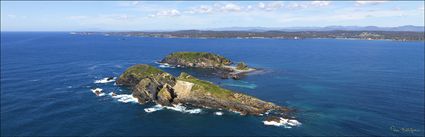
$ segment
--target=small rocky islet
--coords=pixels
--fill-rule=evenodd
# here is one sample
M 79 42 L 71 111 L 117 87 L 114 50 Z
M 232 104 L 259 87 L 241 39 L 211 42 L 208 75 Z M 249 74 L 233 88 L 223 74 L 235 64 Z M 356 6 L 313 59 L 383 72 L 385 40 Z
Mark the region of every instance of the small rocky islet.
M 152 102 L 165 106 L 170 106 L 173 104 L 184 104 L 199 107 L 227 110 L 237 112 L 243 115 L 255 115 L 259 116 L 273 111 L 273 113 L 278 115 L 283 116 L 292 111 L 289 108 L 276 105 L 272 103 L 264 101 L 254 97 L 222 88 L 210 82 L 202 80 L 183 72 L 177 78 L 168 73 L 149 65 L 143 64 L 139 64 L 130 67 L 120 76 L 116 82 L 119 85 L 126 86 L 131 88 L 133 97 L 137 98 L 138 102 L 141 104 Z
M 236 66 L 232 66 L 233 62 L 230 60 L 220 55 L 215 54 L 206 52 L 175 52 L 168 55 L 158 63 L 164 64 L 175 67 L 187 67 L 192 68 L 211 69 L 215 71 L 215 73 L 223 79 L 232 78 L 236 80 L 241 78 L 245 74 L 257 70 L 254 68 L 250 68 L 246 63 L 242 62 L 237 63 Z
M 252 96 L 222 88 L 209 81 L 201 80 L 193 76 L 183 72 L 177 77 L 170 74 L 155 67 L 145 64 L 139 64 L 130 67 L 123 73 L 119 77 L 116 82 L 117 85 L 129 87 L 132 91 L 132 96 L 137 99 L 137 102 L 141 104 L 152 102 L 163 106 L 186 105 L 197 107 L 231 111 L 239 113 L 243 115 L 267 116 L 264 122 L 274 125 L 285 123 L 289 120 L 291 123 L 290 116 L 294 110 L 268 102 L 262 100 Z M 186 67 L 206 69 L 212 69 L 227 77 L 231 77 L 237 80 L 241 75 L 255 70 L 243 62 L 238 63 L 237 65 L 231 66 L 232 62 L 228 59 L 222 56 L 205 52 L 175 52 L 162 59 L 160 63 L 178 67 Z

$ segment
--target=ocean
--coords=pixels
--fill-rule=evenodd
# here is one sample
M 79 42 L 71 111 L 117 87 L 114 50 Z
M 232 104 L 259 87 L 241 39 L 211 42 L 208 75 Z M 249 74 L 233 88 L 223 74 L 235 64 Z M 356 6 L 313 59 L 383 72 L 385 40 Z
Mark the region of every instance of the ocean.
M 379 40 L 370 41 L 366 40 L 311 39 L 297 40 L 273 39 L 214 39 L 152 38 L 96 35 L 74 35 L 64 32 L 1 32 L 1 136 L 83 135 L 88 136 L 126 136 L 135 135 L 150 136 L 154 135 L 231 136 L 286 136 L 290 135 L 305 136 L 313 135 L 330 136 L 354 135 L 359 136 L 424 136 L 424 42 L 406 42 Z M 186 72 L 201 79 L 210 81 L 225 88 L 248 94 L 279 105 L 287 106 L 296 110 L 295 117 L 302 125 L 296 126 L 277 126 L 263 125 L 264 117 L 250 116 L 242 116 L 236 113 L 202 108 L 156 109 L 152 103 L 143 105 L 137 104 L 127 95 L 132 94 L 128 88 L 116 86 L 113 82 L 96 81 L 108 77 L 118 77 L 126 68 L 136 64 L 150 64 L 176 76 L 181 72 Z M 236 62 L 243 61 L 250 66 L 262 69 L 261 73 L 253 73 L 240 80 L 227 79 L 223 80 L 199 69 L 177 68 L 167 68 L 154 63 L 168 54 L 177 51 L 200 51 L 220 54 Z M 97 96 L 90 90 L 94 87 L 102 88 L 106 94 L 113 91 L 122 96 L 113 98 L 109 95 Z

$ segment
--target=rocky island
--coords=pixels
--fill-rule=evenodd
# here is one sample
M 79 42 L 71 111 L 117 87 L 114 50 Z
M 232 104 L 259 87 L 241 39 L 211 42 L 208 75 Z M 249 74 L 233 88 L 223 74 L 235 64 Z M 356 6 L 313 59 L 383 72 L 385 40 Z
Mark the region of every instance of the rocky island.
M 226 78 L 230 77 L 234 79 L 238 79 L 246 73 L 254 71 L 256 69 L 248 67 L 248 65 L 243 62 L 238 63 L 236 66 L 232 66 L 233 62 L 226 58 L 222 56 L 216 54 L 205 52 L 175 52 L 168 55 L 163 59 L 160 62 L 160 63 L 173 66 L 176 67 L 187 67 L 196 68 L 211 69 L 215 71 L 221 78 Z
M 254 97 L 222 88 L 210 82 L 198 79 L 195 77 L 183 72 L 177 78 L 168 73 L 154 67 L 144 64 L 138 64 L 140 65 L 135 65 L 129 68 L 120 76 L 116 82 L 119 85 L 130 87 L 132 90 L 132 95 L 137 98 L 139 103 L 143 104 L 149 102 L 154 102 L 161 105 L 168 106 L 175 104 L 181 104 L 207 108 L 227 110 L 237 112 L 243 115 L 260 115 L 272 113 L 279 116 L 286 116 L 291 110 L 285 107 L 279 106 L 269 102 L 264 101 Z M 214 56 L 216 62 L 227 63 L 231 62 L 223 58 L 215 58 L 218 56 Z M 221 67 L 211 62 L 204 63 L 204 66 L 212 66 Z M 185 64 L 180 62 L 180 66 Z

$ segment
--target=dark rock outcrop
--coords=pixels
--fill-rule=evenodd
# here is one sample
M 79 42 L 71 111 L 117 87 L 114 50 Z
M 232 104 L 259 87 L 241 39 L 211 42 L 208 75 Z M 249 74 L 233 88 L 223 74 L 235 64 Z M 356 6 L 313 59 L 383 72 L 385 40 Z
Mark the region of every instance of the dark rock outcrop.
M 281 119 L 279 118 L 281 117 L 273 116 L 269 116 L 265 118 L 265 121 L 273 122 L 271 121 L 278 123 L 279 123 Z
M 132 88 L 134 97 L 138 98 L 139 103 L 144 103 L 156 100 L 158 92 L 167 84 L 172 86 L 174 85 L 176 80 L 175 79 L 172 75 L 156 68 L 145 64 L 140 64 L 142 65 L 135 65 L 127 69 L 119 78 L 116 83 L 119 85 L 127 86 Z
M 163 86 L 163 87 L 158 93 L 156 102 L 159 104 L 166 106 L 170 106 L 173 102 L 173 99 L 177 96 L 174 93 L 173 88 L 169 85 L 167 84 Z
M 235 80 L 237 80 L 241 79 L 241 76 L 238 74 L 230 74 L 230 77 Z

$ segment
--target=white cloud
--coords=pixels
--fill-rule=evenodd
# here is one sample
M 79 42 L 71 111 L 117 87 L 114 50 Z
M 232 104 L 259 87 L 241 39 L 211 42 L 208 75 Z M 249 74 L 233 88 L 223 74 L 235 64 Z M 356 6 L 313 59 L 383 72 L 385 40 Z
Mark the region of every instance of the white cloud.
M 331 2 L 329 1 L 315 1 L 311 2 L 311 5 L 317 7 L 322 7 L 329 6 Z
M 139 3 L 139 1 L 134 1 L 130 4 L 133 5 L 138 5 Z
M 117 18 L 123 20 L 128 20 L 129 18 L 129 16 L 124 14 L 125 15 L 118 15 Z
M 215 3 L 217 4 L 211 5 L 202 5 L 197 7 L 193 7 L 188 10 L 183 12 L 183 13 L 196 14 L 206 14 L 210 13 L 227 12 L 239 12 L 243 10 L 245 8 L 241 6 L 236 4 L 231 3 L 223 4 Z M 247 8 L 252 8 L 248 6 Z
M 356 5 L 355 3 L 356 6 L 371 5 L 376 5 L 381 4 L 386 2 L 388 1 L 356 1 Z
M 133 17 L 126 14 L 102 14 L 104 15 L 88 16 L 84 16 L 78 15 L 65 17 L 65 19 L 72 20 L 70 21 L 75 21 L 81 24 L 94 23 L 103 24 L 111 22 L 119 22 L 121 23 L 129 21 L 129 20 Z M 103 22 L 105 23 L 102 23 Z
M 241 6 L 231 3 L 227 3 L 229 4 L 225 4 L 221 6 L 220 5 L 220 9 L 221 11 L 230 12 L 237 12 L 241 11 L 242 7 L 241 9 Z
M 211 14 L 223 12 L 238 12 L 242 13 L 260 11 L 260 10 L 265 11 L 273 11 L 278 10 L 283 8 L 292 9 L 301 9 L 310 8 L 325 7 L 330 5 L 332 3 L 329 1 L 323 1 L 301 2 L 294 2 L 289 4 L 285 4 L 284 2 L 277 1 L 275 2 L 260 2 L 255 5 L 241 5 L 233 3 L 216 3 L 212 5 L 202 5 L 186 9 L 181 12 L 181 14 Z M 150 17 L 158 16 L 155 14 Z M 163 15 L 167 15 L 169 14 L 165 14 Z
M 195 7 L 190 8 L 187 10 L 182 12 L 182 13 L 193 14 L 208 14 L 212 13 L 229 12 L 240 12 L 244 10 L 249 10 L 253 9 L 251 5 L 246 6 L 246 7 L 239 5 L 231 3 L 224 3 L 226 4 L 220 3 L 216 3 L 213 5 L 203 5 Z
M 258 7 L 261 9 L 265 8 L 266 7 L 264 3 L 263 2 L 259 2 L 261 3 L 258 3 Z
M 203 5 L 201 5 L 201 6 L 193 8 L 189 9 L 191 10 L 185 11 L 185 13 L 196 14 L 211 13 L 212 13 L 214 9 L 212 8 L 214 7 Z
M 253 7 L 252 5 L 248 5 L 247 7 L 246 5 L 246 10 L 248 10 L 248 11 L 254 8 Z
M 265 3 L 262 2 L 258 3 L 257 7 L 262 10 L 270 11 L 275 10 L 276 10 L 283 7 L 285 5 L 281 2 L 277 2 Z
M 86 19 L 89 17 L 85 16 L 69 16 L 65 18 L 68 18 L 66 19 L 79 20 Z
M 159 11 L 155 14 L 150 15 L 150 17 L 154 17 L 167 16 L 172 17 L 179 16 L 181 15 L 180 11 L 176 9 L 171 9 L 173 10 L 165 10 Z
M 286 6 L 285 7 L 285 8 L 292 9 L 303 9 L 308 7 L 308 5 L 306 4 L 305 4 L 294 3 L 290 4 Z
M 140 3 L 140 1 L 121 1 L 123 2 L 119 2 L 118 5 L 118 6 L 125 7 L 131 7 L 138 6 Z
M 332 5 L 330 1 L 313 1 L 309 3 L 296 2 L 298 3 L 292 3 L 285 6 L 285 8 L 292 9 L 302 9 L 313 8 L 324 7 Z

